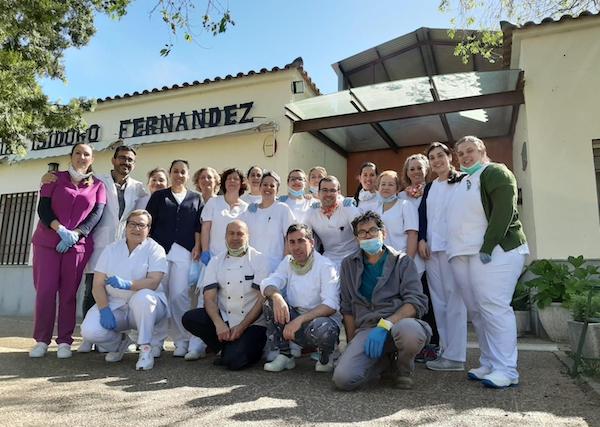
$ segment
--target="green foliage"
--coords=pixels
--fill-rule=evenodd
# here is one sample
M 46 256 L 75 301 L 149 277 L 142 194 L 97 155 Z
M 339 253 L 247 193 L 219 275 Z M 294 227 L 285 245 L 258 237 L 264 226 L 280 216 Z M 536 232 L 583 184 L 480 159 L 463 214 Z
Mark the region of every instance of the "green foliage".
M 459 44 L 455 50 L 455 55 L 460 56 L 464 63 L 468 63 L 474 55 L 480 55 L 493 63 L 502 57 L 499 49 L 502 45 L 502 33 L 498 31 L 500 21 L 505 20 L 517 25 L 530 21 L 538 22 L 547 17 L 557 18 L 565 14 L 577 15 L 584 11 L 598 12 L 600 8 L 600 0 L 440 0 L 439 7 L 440 12 L 454 15 L 451 20 L 452 28 L 449 32 L 450 38 L 460 38 Z M 477 30 L 478 34 L 471 31 L 458 31 L 457 28 L 468 30 Z
M 119 19 L 125 15 L 132 0 L 0 0 L 0 142 L 5 144 L 9 153 L 23 155 L 27 152 L 27 140 L 35 142 L 44 139 L 49 132 L 73 129 L 83 130 L 85 124 L 81 117 L 83 113 L 92 109 L 95 103 L 91 100 L 75 99 L 66 104 L 50 102 L 38 83 L 42 77 L 66 81 L 63 56 L 65 50 L 72 47 L 79 48 L 85 46 L 95 34 L 94 18 L 96 13 L 104 14 L 114 19 Z M 185 29 L 184 39 L 191 42 L 191 13 L 198 2 L 208 4 L 202 23 L 204 30 L 217 34 L 226 31 L 228 25 L 235 25 L 228 10 L 223 10 L 211 0 L 158 0 L 153 10 L 159 8 L 164 21 L 175 35 L 179 28 Z M 161 55 L 168 55 L 172 48 L 172 43 L 160 51 Z M 209 12 L 214 14 L 215 19 L 208 18 Z
M 570 307 L 571 312 L 573 316 L 573 320 L 580 322 L 583 322 L 587 319 L 596 318 L 600 318 L 600 295 L 596 295 L 592 296 L 590 309 L 588 311 L 588 294 L 584 295 L 575 295 L 571 298 Z
M 516 286 L 511 305 L 515 311 L 528 311 L 530 308 L 530 289 L 525 286 L 522 282 L 518 282 Z
M 566 263 L 560 263 L 555 261 L 544 259 L 534 261 L 526 269 L 537 277 L 522 283 L 526 288 L 535 289 L 537 293 L 533 296 L 533 300 L 540 308 L 544 308 L 552 302 L 561 302 L 568 307 L 574 297 L 586 293 L 593 286 L 600 284 L 599 276 L 600 272 L 599 267 L 587 264 L 582 256 L 575 257 L 569 256 Z

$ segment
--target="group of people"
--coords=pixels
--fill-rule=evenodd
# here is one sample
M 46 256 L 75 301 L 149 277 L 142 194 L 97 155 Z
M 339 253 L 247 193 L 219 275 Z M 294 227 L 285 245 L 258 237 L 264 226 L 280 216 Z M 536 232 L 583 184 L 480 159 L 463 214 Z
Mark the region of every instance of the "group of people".
M 287 175 L 287 194 L 279 195 L 281 180 L 277 173 L 253 165 L 246 174 L 234 167 L 221 173 L 205 166 L 192 175 L 193 190 L 189 189 L 190 167 L 186 160 L 174 160 L 168 170 L 157 168 L 149 172 L 147 187 L 130 177 L 136 162 L 136 150 L 123 144 L 115 149 L 110 175 L 94 175 L 92 146 L 83 143 L 73 146 L 69 170 L 43 175 L 38 210 L 40 221 L 33 237 L 33 270 L 36 295 L 33 358 L 44 357 L 52 338 L 58 301 L 58 358 L 71 357 L 76 308 L 76 292 L 86 271 L 81 352 L 103 351 L 107 362 L 119 362 L 133 342 L 140 349 L 136 369 L 149 370 L 160 355 L 167 336 L 175 345 L 173 356 L 195 361 L 210 351 L 216 352 L 215 364 L 233 370 L 243 369 L 266 357 L 265 371 L 277 372 L 295 368 L 295 358 L 312 351 L 316 372 L 333 372 L 333 383 L 341 390 L 352 390 L 375 378 L 390 377 L 398 388 L 412 388 L 414 364 L 433 340 L 436 344 L 426 365 L 430 370 L 465 371 L 468 317 L 473 322 L 481 353 L 478 367 L 468 370 L 468 378 L 496 389 L 518 384 L 516 326 L 510 302 L 528 250 L 517 210 L 517 187 L 514 176 L 504 165 L 490 162 L 483 141 L 470 135 L 456 142 L 453 153 L 444 143 L 431 143 L 425 154 L 409 155 L 400 174 L 392 170 L 379 172 L 372 162 L 363 163 L 358 175 L 360 184 L 354 198 L 342 196 L 338 179 L 319 166 L 308 172 L 293 168 Z M 338 340 L 343 325 L 347 344 L 341 353 Z M 452 166 L 455 154 L 461 171 Z

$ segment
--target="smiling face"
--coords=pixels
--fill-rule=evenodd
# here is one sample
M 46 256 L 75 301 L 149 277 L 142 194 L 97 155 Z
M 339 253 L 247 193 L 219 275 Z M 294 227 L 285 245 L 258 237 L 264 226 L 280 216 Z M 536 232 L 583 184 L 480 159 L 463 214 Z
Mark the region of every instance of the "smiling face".
M 262 170 L 259 168 L 252 168 L 249 173 L 248 176 L 248 180 L 250 184 L 252 190 L 256 190 L 260 188 L 261 179 L 263 174 Z
M 71 157 L 71 164 L 75 170 L 81 173 L 87 173 L 88 169 L 92 164 L 94 159 L 92 149 L 89 145 L 85 144 L 78 144 L 73 150 Z
M 113 170 L 120 176 L 127 176 L 134 170 L 135 166 L 136 156 L 133 151 L 125 150 L 121 150 L 111 160 L 113 166 Z
M 150 224 L 149 219 L 147 215 L 135 215 L 129 217 L 126 223 L 126 235 L 127 243 L 135 245 L 141 244 L 148 236 L 150 229 Z
M 377 177 L 375 169 L 369 166 L 363 168 L 359 177 L 359 180 L 364 190 L 371 192 L 375 192 L 375 186 Z
M 226 193 L 228 194 L 232 194 L 239 195 L 240 188 L 242 183 L 238 173 L 234 172 L 231 172 L 226 176 L 225 181 L 225 185 Z
M 178 161 L 173 164 L 170 170 L 170 178 L 172 186 L 185 186 L 186 183 L 189 177 L 189 171 L 188 167 L 184 162 Z
M 407 175 L 411 183 L 411 185 L 415 185 L 422 184 L 425 180 L 426 175 L 427 171 L 423 165 L 422 162 L 416 159 L 411 159 L 408 164 L 407 171 Z
M 335 205 L 339 191 L 339 183 L 326 180 L 320 183 L 319 193 L 319 197 L 321 201 L 323 207 L 329 208 Z
M 432 170 L 436 175 L 441 176 L 446 176 L 449 172 L 452 159 L 452 156 L 447 154 L 441 147 L 437 147 L 429 152 L 428 156 L 429 160 Z
M 382 197 L 387 198 L 397 194 L 398 190 L 397 181 L 395 177 L 391 175 L 387 174 L 384 175 L 382 174 L 379 180 L 379 186 L 378 191 Z
M 168 187 L 168 181 L 167 177 L 165 173 L 161 171 L 156 171 L 150 178 L 148 182 L 148 187 L 151 194 L 158 190 L 164 189 Z
M 290 173 L 287 183 L 289 188 L 290 188 L 295 191 L 303 191 L 304 189 L 305 184 L 306 180 L 304 173 L 303 173 L 299 171 L 295 171 Z
M 291 254 L 295 261 L 301 265 L 305 264 L 313 250 L 314 245 L 314 241 L 306 236 L 306 230 L 302 229 L 289 233 L 286 238 L 286 241 L 289 253 Z
M 466 167 L 470 167 L 482 161 L 484 157 L 484 153 L 480 150 L 474 142 L 470 141 L 465 141 L 456 146 L 455 148 L 460 165 Z
M 216 179 L 214 175 L 208 170 L 203 170 L 199 176 L 196 185 L 199 190 L 203 193 L 212 194 L 216 193 L 217 188 L 216 187 Z
M 274 201 L 277 194 L 279 185 L 275 179 L 270 176 L 268 176 L 261 180 L 260 189 L 263 202 L 264 201 Z
M 309 179 L 309 185 L 312 187 L 318 187 L 320 180 L 326 176 L 321 170 L 315 169 L 310 172 Z
M 226 240 L 228 247 L 235 250 L 243 247 L 247 245 L 249 237 L 247 225 L 241 221 L 237 220 L 228 224 L 226 230 Z

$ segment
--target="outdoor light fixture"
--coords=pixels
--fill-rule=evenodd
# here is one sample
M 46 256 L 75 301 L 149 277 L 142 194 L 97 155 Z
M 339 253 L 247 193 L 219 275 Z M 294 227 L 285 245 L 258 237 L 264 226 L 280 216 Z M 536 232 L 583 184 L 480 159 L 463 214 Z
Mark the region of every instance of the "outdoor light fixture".
M 302 81 L 293 81 L 292 84 L 292 93 L 296 94 L 303 93 L 304 93 L 304 82 Z
M 48 163 L 48 172 L 51 172 L 58 171 L 59 165 L 60 164 L 55 162 L 52 162 Z

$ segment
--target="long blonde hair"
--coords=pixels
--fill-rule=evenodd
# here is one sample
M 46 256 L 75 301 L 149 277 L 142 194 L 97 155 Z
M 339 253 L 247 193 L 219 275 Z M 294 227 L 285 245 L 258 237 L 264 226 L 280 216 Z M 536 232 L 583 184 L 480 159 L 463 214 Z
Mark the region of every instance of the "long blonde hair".
M 425 179 L 426 181 L 429 174 L 429 162 L 427 157 L 421 153 L 417 153 L 409 156 L 405 161 L 403 166 L 401 180 L 404 187 L 408 187 L 412 184 L 408 175 L 408 170 L 410 161 L 415 160 L 420 162 L 425 172 Z

